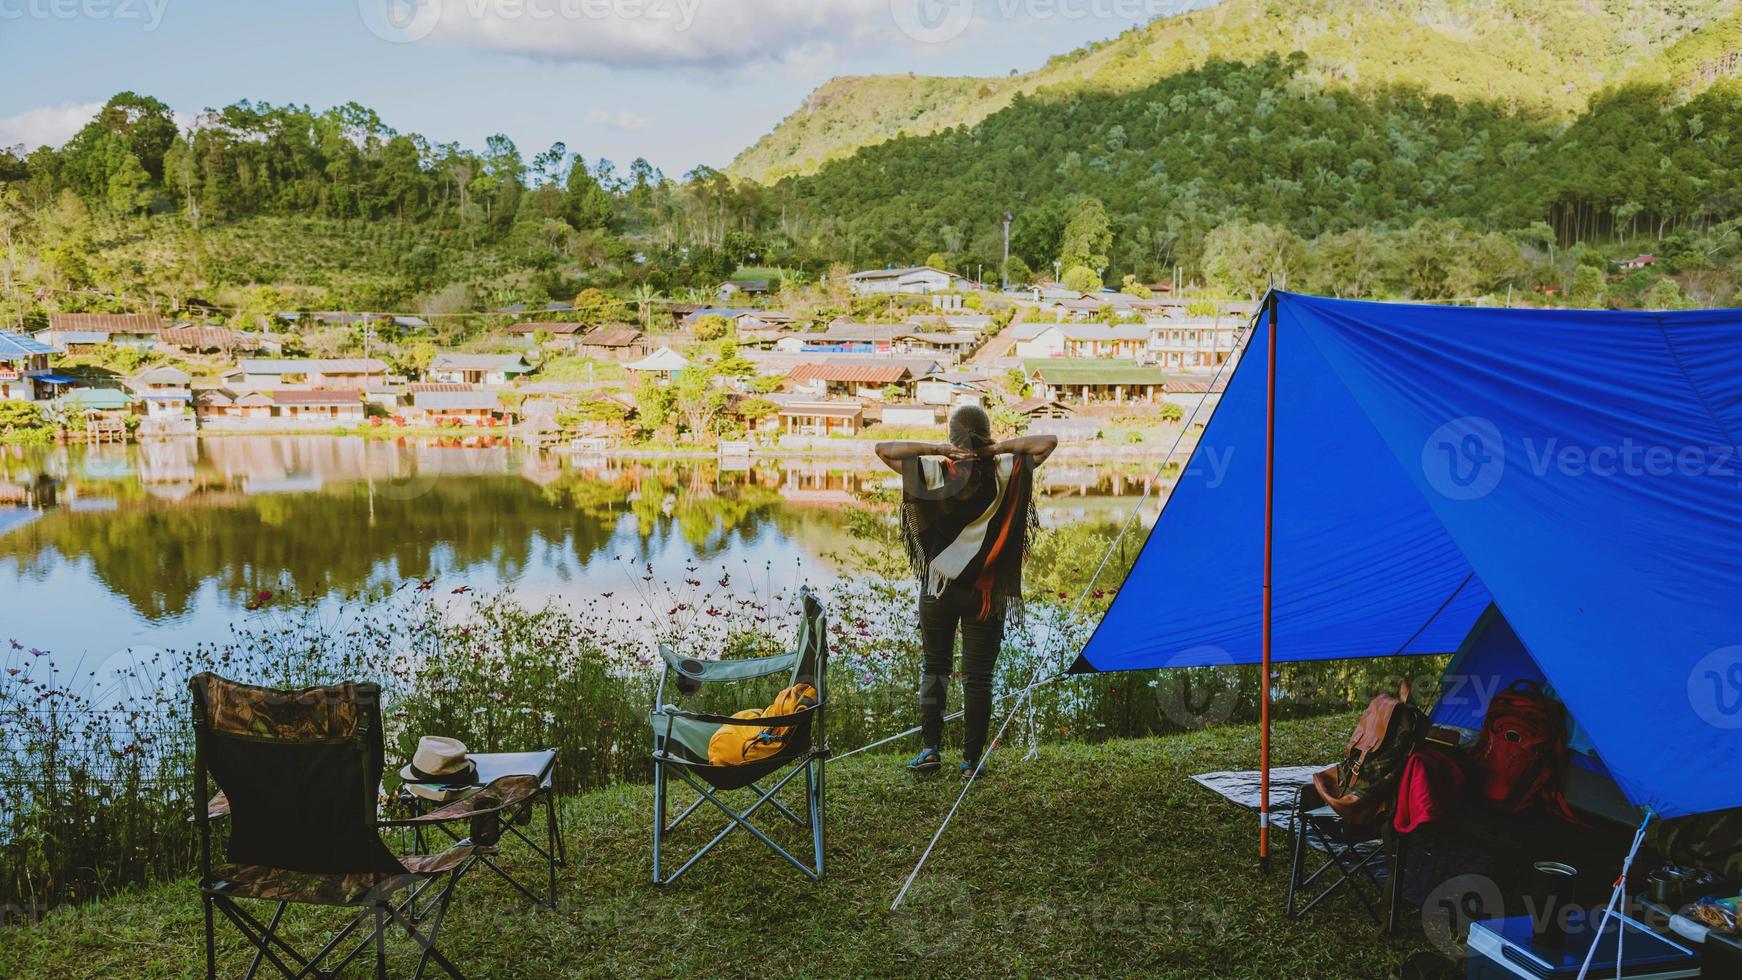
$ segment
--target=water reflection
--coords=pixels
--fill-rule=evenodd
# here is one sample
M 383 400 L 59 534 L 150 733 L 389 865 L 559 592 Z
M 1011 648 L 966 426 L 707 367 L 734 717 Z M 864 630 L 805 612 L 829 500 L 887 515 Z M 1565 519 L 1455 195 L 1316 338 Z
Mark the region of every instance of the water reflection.
M 142 640 L 173 647 L 220 637 L 237 611 L 260 589 L 345 594 L 395 587 L 411 578 L 451 577 L 481 590 L 510 584 L 533 595 L 614 588 L 604 565 L 616 558 L 667 565 L 726 559 L 789 567 L 802 560 L 811 575 L 833 575 L 826 556 L 846 549 L 844 513 L 866 490 L 894 486 L 894 475 L 856 460 L 644 461 L 533 452 L 490 437 L 394 442 L 360 438 L 260 436 L 0 452 L 0 637 L 26 632 L 35 643 L 91 648 Z M 1120 520 L 1147 490 L 1163 490 L 1178 474 L 1165 472 L 1158 487 L 1138 468 L 1055 463 L 1045 468 L 1042 507 L 1045 521 Z M 1158 511 L 1162 493 L 1151 493 L 1144 505 L 1146 522 Z

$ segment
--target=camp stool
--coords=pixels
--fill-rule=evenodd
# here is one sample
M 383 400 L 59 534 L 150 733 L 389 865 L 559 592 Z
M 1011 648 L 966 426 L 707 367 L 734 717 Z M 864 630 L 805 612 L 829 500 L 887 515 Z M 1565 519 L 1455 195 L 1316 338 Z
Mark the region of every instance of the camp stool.
M 655 770 L 653 880 L 656 885 L 671 885 L 734 831 L 742 828 L 815 882 L 822 879 L 824 867 L 824 774 L 828 753 L 823 726 L 828 652 L 826 610 L 810 589 L 801 590 L 801 624 L 793 651 L 768 657 L 710 661 L 683 656 L 662 644 L 659 649 L 665 665 L 649 720 L 654 734 L 652 758 Z M 687 711 L 665 701 L 668 682 L 684 695 L 695 695 L 703 685 L 750 681 L 786 673 L 790 684 L 809 684 L 818 691 L 816 706 L 789 715 L 746 719 Z M 709 740 L 724 726 L 789 729 L 783 748 L 770 757 L 738 765 L 720 766 L 709 764 Z M 668 876 L 663 872 L 666 838 L 706 802 L 727 815 L 730 821 Z M 795 826 L 810 831 L 812 854 L 808 866 L 753 823 L 752 818 L 764 805 Z M 668 783 L 674 774 L 699 794 L 697 799 L 667 823 Z M 802 772 L 807 800 L 803 817 L 775 797 Z M 743 810 L 731 806 L 725 795 L 747 789 L 754 797 Z
M 288 691 L 249 686 L 204 673 L 192 678 L 196 800 L 195 815 L 199 839 L 199 889 L 203 907 L 206 976 L 217 978 L 215 915 L 220 912 L 255 949 L 244 977 L 251 978 L 267 963 L 287 978 L 336 976 L 373 945 L 376 977 L 388 977 L 386 940 L 390 925 L 406 933 L 420 950 L 414 978 L 431 963 L 456 980 L 463 976 L 436 945 L 455 887 L 480 856 L 493 853 L 499 817 L 538 792 L 536 777 L 506 776 L 466 798 L 410 820 L 387 821 L 378 819 L 384 755 L 379 686 L 360 682 Z M 298 951 L 278 934 L 285 912 L 291 904 L 346 909 L 350 920 L 311 956 Z M 435 827 L 458 822 L 478 830 L 438 854 L 396 856 L 379 837 L 381 827 Z M 227 862 L 214 864 L 212 828 L 220 820 L 228 827 Z M 265 924 L 244 906 L 243 900 L 277 904 Z M 436 894 L 421 913 L 417 899 L 432 889 Z M 360 931 L 362 936 L 342 956 L 332 959 Z M 209 796 L 213 779 L 222 792 Z
M 1285 917 L 1298 920 L 1323 902 L 1344 889 L 1356 897 L 1368 916 L 1388 932 L 1395 930 L 1399 897 L 1399 867 L 1394 860 L 1391 866 L 1392 874 L 1383 890 L 1371 875 L 1372 870 L 1389 859 L 1393 852 L 1382 829 L 1356 827 L 1323 802 L 1316 788 L 1309 783 L 1297 791 L 1293 809 L 1293 854 L 1285 904 Z M 1309 872 L 1307 867 L 1309 849 L 1324 852 L 1325 860 Z M 1301 895 L 1329 876 L 1329 884 L 1302 902 Z M 1382 919 L 1377 903 L 1384 902 L 1387 912 Z

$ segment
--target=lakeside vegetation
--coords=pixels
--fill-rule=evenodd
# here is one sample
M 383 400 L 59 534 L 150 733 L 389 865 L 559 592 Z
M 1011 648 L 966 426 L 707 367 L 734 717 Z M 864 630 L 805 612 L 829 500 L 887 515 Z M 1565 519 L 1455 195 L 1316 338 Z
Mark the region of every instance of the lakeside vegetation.
M 565 793 L 646 781 L 649 775 L 644 713 L 652 700 L 656 641 L 706 657 L 767 653 L 791 639 L 790 595 L 757 585 L 765 570 L 704 559 L 678 569 L 623 555 L 623 586 L 565 603 L 535 604 L 505 594 L 478 594 L 445 580 L 383 581 L 374 562 L 359 570 L 361 586 L 336 593 L 261 580 L 236 583 L 247 599 L 226 640 L 185 649 L 128 648 L 100 660 L 65 663 L 25 634 L 0 638 L 0 738 L 9 748 L 0 764 L 0 906 L 53 906 L 104 896 L 185 874 L 192 858 L 186 678 L 205 668 L 255 683 L 297 687 L 349 678 L 384 684 L 390 756 L 405 756 L 422 733 L 458 736 L 477 752 L 555 746 L 565 759 L 557 785 Z M 831 615 L 831 740 L 843 751 L 900 731 L 910 723 L 921 652 L 910 624 L 914 599 L 884 502 L 875 494 L 849 513 L 850 539 L 835 559 L 861 571 L 824 593 Z M 1033 731 L 1046 739 L 1094 742 L 1244 722 L 1255 718 L 1257 691 L 1251 670 L 1210 669 L 1086 677 L 1044 688 L 1038 698 Z M 1062 669 L 1112 597 L 1136 549 L 1121 549 L 1087 596 L 1088 579 L 1115 535 L 1115 524 L 1077 522 L 1046 530 L 1037 537 L 1029 622 L 1009 635 L 996 678 L 1006 693 Z M 1293 672 L 1277 715 L 1315 715 L 1363 702 L 1401 669 L 1437 677 L 1429 664 L 1363 662 L 1310 665 Z M 170 593 L 142 581 L 146 602 Z M 171 567 L 157 554 L 140 571 Z M 264 555 L 248 567 L 280 567 Z M 332 582 L 329 570 L 315 570 L 315 582 Z M 1063 618 L 1081 600 L 1081 619 Z

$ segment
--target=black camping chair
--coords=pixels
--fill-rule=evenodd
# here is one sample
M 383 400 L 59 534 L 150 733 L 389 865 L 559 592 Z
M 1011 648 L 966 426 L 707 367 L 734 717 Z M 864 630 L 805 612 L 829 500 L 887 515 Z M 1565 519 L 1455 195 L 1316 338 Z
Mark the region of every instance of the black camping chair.
M 1293 809 L 1293 852 L 1285 906 L 1285 916 L 1297 920 L 1342 890 L 1354 895 L 1369 917 L 1388 932 L 1395 931 L 1398 909 L 1398 851 L 1383 827 L 1360 827 L 1343 818 L 1324 802 L 1316 787 L 1309 783 L 1298 789 Z M 1390 873 L 1383 889 L 1373 876 L 1373 870 L 1388 864 Z M 1321 852 L 1325 858 L 1316 868 L 1308 869 L 1309 851 Z M 1302 895 L 1326 877 L 1329 882 L 1308 899 Z M 1382 904 L 1386 910 L 1382 919 L 1379 909 Z
M 421 950 L 414 976 L 420 977 L 430 961 L 455 980 L 463 976 L 435 945 L 457 882 L 480 855 L 493 852 L 501 812 L 538 791 L 533 777 L 504 777 L 473 796 L 407 821 L 378 820 L 384 754 L 378 686 L 361 682 L 286 692 L 244 685 L 204 672 L 191 680 L 194 719 L 196 800 L 211 800 L 197 809 L 207 977 L 217 977 L 214 912 L 223 914 L 256 950 L 245 976 L 252 978 L 265 962 L 288 978 L 335 976 L 373 944 L 377 977 L 387 977 L 386 938 L 390 922 L 404 931 Z M 277 933 L 290 904 L 352 909 L 351 920 L 312 956 L 303 956 Z M 466 820 L 471 834 L 439 854 L 396 857 L 381 840 L 378 828 L 436 826 Z M 213 864 L 212 822 L 228 817 L 227 863 Z M 239 899 L 277 903 L 266 924 L 248 911 Z M 367 926 L 367 933 L 336 962 L 326 965 L 348 939 Z M 440 892 L 421 914 L 418 897 L 436 885 Z M 222 792 L 210 797 L 209 777 L 214 778 Z
M 813 881 L 821 880 L 824 868 L 824 776 L 828 749 L 824 738 L 823 719 L 827 696 L 827 611 L 808 589 L 801 592 L 802 619 L 795 649 L 788 653 L 753 659 L 707 661 L 685 657 L 663 645 L 659 649 L 665 663 L 650 720 L 654 735 L 655 797 L 653 857 L 653 880 L 656 885 L 672 884 L 736 829 L 743 828 Z M 683 695 L 695 695 L 704 685 L 748 681 L 787 673 L 790 684 L 808 683 L 818 691 L 816 706 L 786 716 L 745 719 L 687 711 L 665 701 L 668 681 Z M 708 748 L 711 738 L 725 726 L 789 729 L 783 746 L 770 757 L 737 765 L 710 765 Z M 667 877 L 662 873 L 665 838 L 706 802 L 714 805 L 729 818 L 728 824 Z M 809 865 L 793 855 L 752 822 L 752 816 L 766 805 L 794 825 L 810 831 L 813 855 Z M 667 823 L 668 779 L 674 773 L 700 795 L 674 819 Z M 804 773 L 807 813 L 802 818 L 775 797 L 797 775 Z M 726 803 L 723 794 L 740 789 L 749 789 L 756 798 L 741 811 Z M 764 789 L 762 783 L 785 769 L 791 769 Z

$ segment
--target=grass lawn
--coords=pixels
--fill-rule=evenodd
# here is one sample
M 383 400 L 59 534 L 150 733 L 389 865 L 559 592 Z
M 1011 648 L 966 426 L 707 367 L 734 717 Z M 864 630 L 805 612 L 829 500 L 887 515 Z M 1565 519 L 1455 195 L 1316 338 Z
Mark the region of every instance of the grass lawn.
M 1178 737 L 1088 745 L 1043 745 L 1039 760 L 1024 764 L 1015 745 L 997 755 L 898 913 L 887 906 L 962 784 L 951 774 L 917 779 L 900 770 L 898 756 L 863 754 L 829 769 L 830 842 L 826 882 L 814 887 L 741 833 L 665 892 L 648 884 L 651 789 L 625 786 L 566 801 L 569 860 L 558 911 L 533 911 L 484 870 L 464 881 L 443 934 L 445 951 L 471 976 L 1106 975 L 1161 977 L 1383 978 L 1409 953 L 1426 947 L 1417 928 L 1388 940 L 1345 898 L 1297 923 L 1281 916 L 1287 871 L 1285 839 L 1268 878 L 1256 872 L 1255 818 L 1187 780 L 1192 773 L 1253 765 L 1257 731 L 1240 727 Z M 191 883 L 181 882 L 51 914 L 38 926 L 0 929 L 0 977 L 163 977 L 196 975 L 200 967 L 200 913 Z M 1333 758 L 1355 719 L 1347 715 L 1278 726 L 1277 765 L 1315 763 Z M 220 975 L 241 975 L 243 946 L 231 941 L 222 953 Z M 395 977 L 408 972 L 409 943 L 389 947 Z M 675 841 L 694 844 L 703 832 L 691 820 Z

